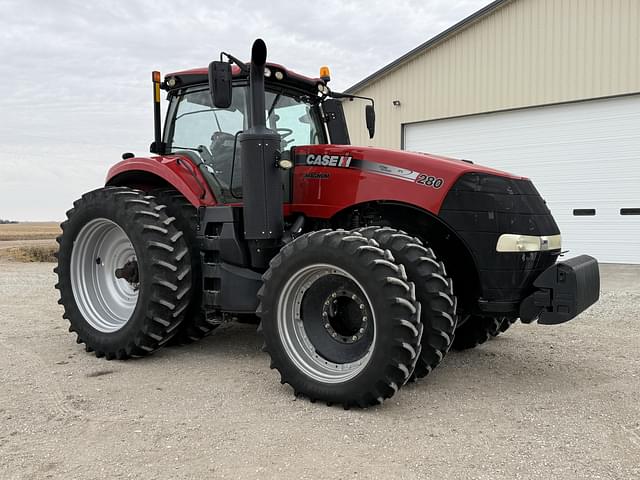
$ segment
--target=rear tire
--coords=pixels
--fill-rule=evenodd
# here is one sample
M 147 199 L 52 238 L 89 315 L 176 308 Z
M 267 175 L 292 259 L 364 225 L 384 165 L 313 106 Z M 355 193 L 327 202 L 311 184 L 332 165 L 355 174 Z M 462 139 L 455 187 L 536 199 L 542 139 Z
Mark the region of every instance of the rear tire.
M 189 344 L 210 335 L 222 322 L 220 318 L 209 316 L 202 308 L 202 295 L 201 264 L 200 251 L 196 235 L 196 230 L 199 222 L 198 211 L 183 195 L 172 189 L 162 189 L 151 192 L 159 203 L 166 205 L 168 215 L 175 217 L 175 225 L 184 233 L 185 239 L 190 250 L 191 258 L 192 277 L 194 286 L 191 301 L 186 312 L 185 317 L 176 334 L 169 343 L 174 345 Z
M 355 230 L 366 237 L 375 240 L 381 248 L 390 250 L 396 262 L 404 266 L 409 280 L 416 285 L 416 296 L 421 305 L 421 322 L 424 329 L 421 342 L 422 350 L 415 367 L 414 378 L 421 378 L 427 375 L 441 362 L 450 348 L 454 336 L 456 301 L 453 291 L 451 279 L 447 277 L 444 265 L 437 258 L 431 249 L 425 247 L 419 239 L 410 236 L 401 231 L 388 227 L 371 226 Z
M 264 283 L 259 293 L 260 304 L 258 310 L 266 350 L 271 357 L 271 366 L 281 373 L 281 383 L 289 383 L 297 394 L 305 394 L 311 401 L 320 400 L 341 404 L 346 408 L 353 406 L 365 407 L 377 404 L 394 395 L 411 375 L 411 368 L 419 353 L 422 328 L 419 322 L 419 304 L 415 299 L 414 285 L 408 282 L 403 267 L 394 263 L 392 255 L 361 235 L 345 231 L 322 230 L 303 235 L 283 247 L 263 276 Z
M 464 350 L 473 348 L 485 342 L 499 333 L 499 330 L 502 323 L 503 317 L 488 317 L 473 315 L 468 315 L 465 321 L 455 330 L 455 337 L 451 347 L 455 350 Z
M 174 335 L 183 318 L 191 297 L 191 261 L 183 233 L 174 226 L 174 218 L 165 214 L 165 207 L 143 192 L 124 187 L 106 187 L 88 193 L 82 196 L 67 213 L 68 219 L 61 225 L 63 232 L 57 240 L 59 244 L 58 265 L 54 271 L 58 274 L 59 303 L 64 307 L 63 317 L 70 321 L 70 332 L 77 332 L 77 343 L 85 343 L 87 351 L 94 351 L 97 357 L 105 357 L 109 360 L 148 355 L 158 349 Z

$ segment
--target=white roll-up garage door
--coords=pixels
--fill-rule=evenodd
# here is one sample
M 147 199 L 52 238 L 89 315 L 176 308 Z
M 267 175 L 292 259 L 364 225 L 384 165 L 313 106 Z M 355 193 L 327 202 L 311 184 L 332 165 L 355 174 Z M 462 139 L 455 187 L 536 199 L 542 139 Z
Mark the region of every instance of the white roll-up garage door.
M 563 250 L 570 250 L 569 256 L 588 253 L 603 262 L 640 264 L 640 95 L 635 95 L 438 120 L 404 125 L 404 144 L 406 150 L 434 153 L 463 159 L 531 178 L 551 209 L 563 235 Z

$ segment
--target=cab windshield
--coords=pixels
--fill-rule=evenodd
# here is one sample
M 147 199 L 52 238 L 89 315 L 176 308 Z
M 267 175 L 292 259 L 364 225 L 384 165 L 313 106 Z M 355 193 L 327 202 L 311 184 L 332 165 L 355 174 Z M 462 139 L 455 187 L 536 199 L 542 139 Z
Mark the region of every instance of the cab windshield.
M 200 87 L 185 92 L 173 98 L 170 105 L 166 143 L 169 152 L 184 150 L 193 151 L 208 165 L 223 189 L 235 196 L 241 196 L 241 186 L 240 144 L 236 142 L 236 134 L 248 128 L 248 86 L 236 86 L 233 90 L 232 106 L 224 110 L 213 107 L 208 89 Z M 276 131 L 281 137 L 281 152 L 296 146 L 325 143 L 324 131 L 317 108 L 303 98 L 297 98 L 276 92 L 267 91 L 265 101 L 265 115 L 268 127 Z

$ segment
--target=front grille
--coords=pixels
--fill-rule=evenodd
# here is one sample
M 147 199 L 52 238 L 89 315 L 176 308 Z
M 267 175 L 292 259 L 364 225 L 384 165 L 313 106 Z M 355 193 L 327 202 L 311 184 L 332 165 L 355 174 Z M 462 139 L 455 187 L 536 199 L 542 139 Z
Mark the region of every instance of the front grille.
M 530 180 L 510 178 L 478 173 L 470 173 L 462 176 L 451 189 L 441 207 L 440 216 L 451 228 L 457 232 L 472 252 L 480 277 L 483 299 L 493 301 L 518 301 L 531 292 L 533 281 L 542 271 L 555 262 L 559 252 L 497 253 L 496 248 L 498 237 L 504 233 L 532 235 L 559 235 L 559 229 L 546 204 Z

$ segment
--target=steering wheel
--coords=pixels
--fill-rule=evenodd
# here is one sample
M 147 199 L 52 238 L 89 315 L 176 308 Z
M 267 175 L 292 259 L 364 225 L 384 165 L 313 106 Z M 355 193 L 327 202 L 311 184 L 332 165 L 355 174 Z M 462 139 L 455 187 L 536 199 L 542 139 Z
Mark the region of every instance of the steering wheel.
M 229 133 L 219 131 L 215 132 L 211 135 L 211 150 L 212 154 L 217 150 L 221 148 L 225 143 L 225 142 L 229 141 L 233 142 L 235 139 L 234 135 Z M 214 156 L 215 158 L 215 153 Z
M 283 143 L 285 147 L 289 145 L 289 144 L 293 142 L 293 139 L 289 140 L 286 140 L 286 136 L 287 137 L 293 134 L 293 130 L 289 128 L 276 128 L 276 132 L 280 135 L 282 143 Z

